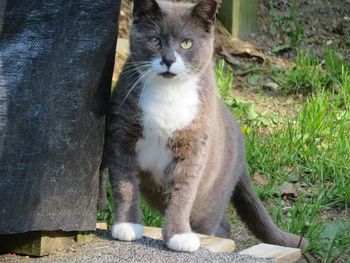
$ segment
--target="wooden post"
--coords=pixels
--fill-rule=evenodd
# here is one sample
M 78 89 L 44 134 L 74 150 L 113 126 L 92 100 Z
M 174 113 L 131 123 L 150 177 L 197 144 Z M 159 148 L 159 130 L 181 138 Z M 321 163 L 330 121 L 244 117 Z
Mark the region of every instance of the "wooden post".
M 24 1 L 0 0 L 0 178 L 0 251 L 39 256 L 50 254 L 57 249 L 67 249 L 69 245 L 92 239 L 86 231 L 94 231 L 96 226 L 96 210 L 99 185 L 98 173 L 102 158 L 105 129 L 105 118 L 110 92 L 118 27 L 118 20 L 121 0 L 104 0 L 68 1 L 54 0 L 48 1 L 28 0 Z
M 226 29 L 231 33 L 233 38 L 238 38 L 245 39 L 248 35 L 250 33 L 254 30 L 256 26 L 256 22 L 258 5 L 258 0 L 223 0 L 221 7 L 219 11 L 219 19 Z

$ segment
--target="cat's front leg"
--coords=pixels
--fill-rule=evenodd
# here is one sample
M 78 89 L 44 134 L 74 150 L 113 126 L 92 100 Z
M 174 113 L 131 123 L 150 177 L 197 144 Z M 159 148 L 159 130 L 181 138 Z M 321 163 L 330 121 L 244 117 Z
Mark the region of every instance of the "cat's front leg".
M 173 179 L 166 189 L 167 195 L 167 208 L 165 212 L 165 225 L 163 228 L 163 238 L 168 248 L 177 251 L 185 251 L 189 252 L 197 250 L 200 246 L 200 241 L 198 237 L 191 229 L 189 220 L 193 203 L 195 199 L 200 177 L 200 164 L 196 164 L 193 160 L 186 160 L 176 164 L 176 167 L 171 175 Z
M 133 157 L 130 155 L 115 153 L 113 158 L 109 160 L 109 164 L 108 166 L 110 175 L 110 179 L 113 192 L 113 196 L 115 201 L 115 221 L 111 233 L 113 238 L 124 241 L 131 241 L 139 239 L 143 236 L 143 226 L 141 223 L 142 219 L 139 201 L 139 193 L 137 172 L 134 163 Z

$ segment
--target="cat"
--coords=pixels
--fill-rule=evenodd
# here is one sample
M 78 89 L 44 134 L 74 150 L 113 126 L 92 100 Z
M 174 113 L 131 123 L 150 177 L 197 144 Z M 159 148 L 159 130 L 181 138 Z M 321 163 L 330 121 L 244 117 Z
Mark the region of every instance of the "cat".
M 214 39 L 213 32 L 217 4 L 215 0 L 202 0 L 196 4 L 180 3 L 158 0 L 134 0 L 132 27 L 130 31 L 130 55 L 120 75 L 116 88 L 111 97 L 110 110 L 107 118 L 106 141 L 106 156 L 116 207 L 115 221 L 111 233 L 114 239 L 128 241 L 139 239 L 143 236 L 142 216 L 140 209 L 140 192 L 150 205 L 164 214 L 165 224 L 162 230 L 163 240 L 171 250 L 188 252 L 197 250 L 200 246 L 200 241 L 195 233 L 225 237 L 229 237 L 231 225 L 225 214 L 225 210 L 231 201 L 235 206 L 238 214 L 256 236 L 264 242 L 285 246 L 306 248 L 307 241 L 295 235 L 284 232 L 277 227 L 252 189 L 247 167 L 244 139 L 239 126 L 230 112 L 218 98 L 212 60 Z

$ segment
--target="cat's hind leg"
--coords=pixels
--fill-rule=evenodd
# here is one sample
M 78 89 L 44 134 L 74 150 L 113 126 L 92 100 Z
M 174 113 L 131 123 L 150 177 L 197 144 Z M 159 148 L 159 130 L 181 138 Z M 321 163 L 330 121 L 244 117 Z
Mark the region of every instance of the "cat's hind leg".
M 229 238 L 230 236 L 231 228 L 231 224 L 228 219 L 224 216 L 221 221 L 219 226 L 218 226 L 216 230 L 215 235 L 216 236 L 224 238 Z
M 222 192 L 214 191 L 209 193 L 210 199 L 206 198 L 207 194 L 202 198 L 198 198 L 192 209 L 191 213 L 190 222 L 192 230 L 197 233 L 210 236 L 214 235 L 220 237 L 226 238 L 230 236 L 231 225 L 228 219 L 226 218 L 225 213 L 227 205 L 230 199 L 230 195 Z

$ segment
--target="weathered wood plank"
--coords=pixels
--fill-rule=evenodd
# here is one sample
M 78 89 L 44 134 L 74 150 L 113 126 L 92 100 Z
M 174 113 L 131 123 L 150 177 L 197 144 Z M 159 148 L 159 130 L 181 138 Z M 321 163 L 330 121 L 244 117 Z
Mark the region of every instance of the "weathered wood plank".
M 93 240 L 94 235 L 90 231 L 80 232 L 49 231 L 36 231 L 34 232 L 30 232 L 18 234 L 8 235 L 0 235 L 0 252 L 6 253 L 13 252 L 19 254 L 34 256 L 44 256 L 52 254 L 56 252 L 64 250 L 69 248 L 77 243 L 82 244 L 88 243 Z
M 238 38 L 245 39 L 248 35 L 248 34 L 254 30 L 256 26 L 256 22 L 258 6 L 258 0 L 223 0 L 221 7 L 218 15 L 219 19 L 226 29 L 231 33 L 233 38 Z
M 301 257 L 301 250 L 296 248 L 283 247 L 281 246 L 273 245 L 262 243 L 242 251 L 241 250 L 240 254 L 250 255 L 251 256 L 261 258 L 268 258 L 272 259 L 273 262 L 280 263 L 292 263 L 298 261 Z
M 124 64 L 128 57 L 130 52 L 129 49 L 129 40 L 127 39 L 119 38 L 118 41 L 115 56 L 115 62 L 113 74 L 113 80 L 115 83 L 118 79 L 119 75 L 122 70 Z
M 81 232 L 77 232 L 74 239 L 77 243 L 82 244 L 88 243 L 88 242 L 92 241 L 95 235 L 94 234 L 92 231 L 83 231 Z
M 108 230 L 108 224 L 105 222 L 97 222 L 96 225 L 96 230 Z
M 231 252 L 235 250 L 235 245 L 234 241 L 230 239 L 226 239 L 218 237 L 213 236 L 209 236 L 197 234 L 199 236 L 201 243 L 201 247 L 205 248 L 215 253 L 227 252 Z M 144 230 L 144 236 L 154 239 L 162 240 L 161 228 L 151 227 L 145 227 Z
M 152 227 L 146 226 L 144 228 L 144 236 L 148 237 L 153 239 L 162 240 L 162 236 L 161 229 L 156 227 Z

